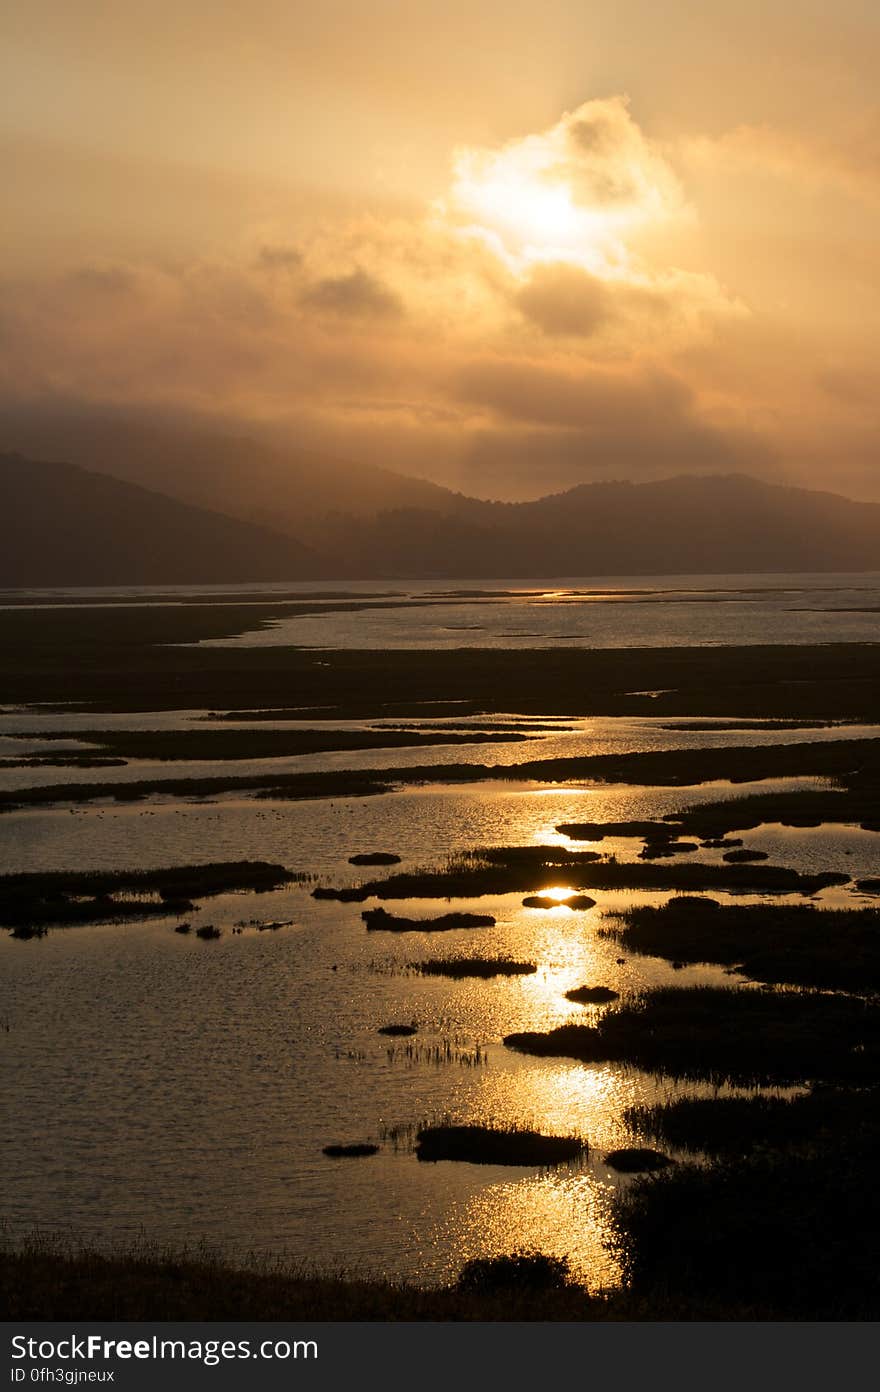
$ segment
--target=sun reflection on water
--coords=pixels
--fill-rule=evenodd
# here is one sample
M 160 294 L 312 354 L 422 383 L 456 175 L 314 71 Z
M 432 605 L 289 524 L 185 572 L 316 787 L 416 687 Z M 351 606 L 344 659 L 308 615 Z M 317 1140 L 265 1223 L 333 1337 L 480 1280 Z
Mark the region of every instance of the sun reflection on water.
M 578 892 L 574 887 L 558 886 L 546 887 L 541 890 L 541 897 L 556 900 L 556 909 L 570 909 L 567 901 Z
M 614 1191 L 629 1183 L 603 1164 L 608 1150 L 657 1141 L 626 1126 L 627 1108 L 711 1091 L 624 1067 L 532 1058 L 503 1047 L 510 1031 L 551 1029 L 567 1020 L 592 1025 L 612 1006 L 569 1002 L 566 991 L 604 985 L 624 997 L 662 985 L 731 984 L 723 966 L 684 966 L 627 952 L 599 932 L 624 905 L 666 902 L 668 891 L 591 889 L 574 866 L 558 864 L 550 888 L 534 885 L 553 907 L 528 908 L 520 892 L 451 901 L 449 906 L 494 915 L 496 926 L 439 936 L 367 934 L 357 904 L 312 901 L 309 888 L 286 888 L 260 900 L 261 918 L 296 922 L 274 934 L 231 931 L 246 911 L 239 896 L 217 897 L 202 911 L 225 930 L 208 949 L 158 922 L 122 934 L 116 925 L 49 934 L 36 956 L 4 938 L 0 950 L 19 1000 L 53 1000 L 54 1016 L 22 1008 L 5 1045 L 34 1134 L 13 1138 L 10 1162 L 19 1178 L 6 1203 L 19 1225 L 63 1213 L 75 1224 L 175 1232 L 257 1248 L 320 1252 L 329 1270 L 355 1259 L 416 1280 L 450 1279 L 470 1257 L 533 1248 L 569 1258 L 576 1276 L 595 1289 L 618 1280 L 612 1221 Z M 416 786 L 370 799 L 112 806 L 7 814 L 3 862 L 10 870 L 184 863 L 206 857 L 278 859 L 345 885 L 359 877 L 346 859 L 353 848 L 389 847 L 410 867 L 425 861 L 428 828 L 432 861 L 485 845 L 545 846 L 636 859 L 641 838 L 575 841 L 555 829 L 569 822 L 655 820 L 724 796 L 817 786 L 805 778 L 699 788 L 498 784 Z M 381 1117 L 409 1125 L 450 1114 L 456 1122 L 528 1126 L 547 1134 L 584 1136 L 591 1148 L 585 1161 L 550 1171 L 419 1164 L 410 1152 L 385 1149 L 365 1166 L 328 1168 L 321 1149 L 328 1139 L 375 1139 Z M 840 867 L 876 875 L 878 837 L 856 828 L 795 829 L 770 826 L 749 831 L 749 843 L 804 871 Z M 589 720 L 530 749 L 543 754 L 596 753 L 718 740 L 719 735 L 671 734 L 646 722 Z M 408 971 L 415 959 L 455 954 L 507 956 L 536 963 L 535 973 L 508 979 L 450 981 Z M 417 1020 L 423 1057 L 411 1068 L 390 1060 L 377 1025 Z M 487 1050 L 486 1067 L 435 1066 L 428 1057 L 451 1040 L 455 1048 Z M 524 756 L 516 744 L 463 751 L 459 757 L 510 762 Z M 435 899 L 400 901 L 395 912 L 422 918 L 441 912 Z M 401 763 L 448 760 L 440 746 L 397 753 Z M 137 1095 L 130 1080 L 150 1072 L 160 1037 L 173 1041 Z M 301 759 L 296 768 L 358 762 L 341 754 Z M 230 1077 L 248 1100 L 247 1130 L 231 1101 Z M 180 1174 L 211 1175 L 203 1190 L 181 1189 Z M 568 902 L 586 887 L 598 903 L 587 911 Z M 717 893 L 719 902 L 760 903 L 759 896 Z M 357 766 L 387 762 L 387 753 L 365 750 Z M 688 862 L 719 862 L 720 852 L 701 848 Z M 113 1119 L 96 1147 L 93 1116 Z M 64 716 L 82 732 L 94 716 Z
M 512 1183 L 490 1185 L 451 1210 L 432 1236 L 431 1245 L 443 1251 L 456 1253 L 447 1275 L 454 1276 L 463 1263 L 475 1257 L 507 1254 L 517 1250 L 533 1250 L 568 1259 L 573 1277 L 593 1291 L 620 1284 L 621 1268 L 613 1249 L 612 1187 L 599 1181 L 589 1171 L 544 1173 Z
M 603 1165 L 607 1151 L 632 1140 L 622 1118 L 626 1108 L 656 1095 L 656 1084 L 635 1070 L 627 1072 L 605 1065 L 589 1067 L 558 1060 L 549 1063 L 523 1060 L 523 1066 L 483 1077 L 478 1106 L 472 1120 L 530 1127 L 546 1134 L 579 1135 L 589 1143 L 589 1153 L 580 1163 L 494 1183 L 460 1198 L 438 1224 L 430 1240 L 436 1252 L 449 1253 L 447 1275 L 452 1277 L 463 1262 L 475 1256 L 492 1256 L 529 1248 L 569 1259 L 574 1276 L 593 1290 L 619 1284 L 621 1272 L 614 1248 L 613 1196 L 622 1181 Z

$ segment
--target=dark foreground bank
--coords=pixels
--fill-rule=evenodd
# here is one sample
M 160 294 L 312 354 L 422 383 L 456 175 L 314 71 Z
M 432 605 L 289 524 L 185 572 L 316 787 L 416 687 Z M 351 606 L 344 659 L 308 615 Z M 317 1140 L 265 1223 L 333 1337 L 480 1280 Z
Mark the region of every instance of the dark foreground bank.
M 31 1248 L 22 1252 L 0 1254 L 0 1300 L 8 1321 L 154 1321 L 527 1321 L 740 1320 L 773 1319 L 772 1311 L 707 1298 L 696 1301 L 665 1293 L 646 1298 L 626 1291 L 593 1297 L 578 1285 L 502 1287 L 460 1285 L 433 1289 L 348 1277 L 322 1278 L 302 1274 L 282 1263 L 250 1269 L 233 1266 L 206 1254 L 136 1251 L 109 1256 L 95 1251 L 61 1252 Z
M 39 1239 L 0 1248 L 0 1302 L 8 1320 L 559 1321 L 875 1321 L 880 1313 L 880 1269 L 876 1261 L 880 1224 L 876 1176 L 880 1162 L 880 1128 L 876 1085 L 863 1088 L 814 1090 L 811 1097 L 771 1103 L 757 1097 L 732 1104 L 721 1099 L 660 1110 L 648 1128 L 714 1160 L 682 1161 L 656 1173 L 638 1177 L 617 1194 L 612 1242 L 622 1260 L 623 1288 L 592 1295 L 572 1280 L 566 1259 L 530 1252 L 476 1259 L 464 1265 L 455 1284 L 431 1290 L 351 1275 L 316 1276 L 287 1260 L 254 1259 L 238 1264 L 212 1252 L 141 1247 L 115 1252 L 65 1246 Z

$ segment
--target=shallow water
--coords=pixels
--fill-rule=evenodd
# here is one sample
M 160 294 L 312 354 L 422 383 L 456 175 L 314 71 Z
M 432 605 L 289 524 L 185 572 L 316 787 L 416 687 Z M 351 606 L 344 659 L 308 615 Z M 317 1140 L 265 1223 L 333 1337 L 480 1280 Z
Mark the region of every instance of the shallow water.
M 70 783 L 83 784 L 119 783 L 162 779 L 261 776 L 274 773 L 425 767 L 448 764 L 510 765 L 528 761 L 692 748 L 751 747 L 880 737 L 880 725 L 848 724 L 795 729 L 725 729 L 675 730 L 668 719 L 635 717 L 592 717 L 554 722 L 556 729 L 538 732 L 531 728 L 530 719 L 495 713 L 481 722 L 476 718 L 449 721 L 464 730 L 484 728 L 486 722 L 503 720 L 515 726 L 527 739 L 347 750 L 261 759 L 191 760 L 130 759 L 124 764 L 93 768 L 46 766 L 0 767 L 0 790 Z M 383 722 L 359 720 L 335 721 L 211 721 L 205 711 L 112 714 L 41 712 L 32 709 L 0 714 L 0 757 L 106 752 L 81 737 L 97 729 L 139 731 L 156 730 L 258 730 L 381 730 Z M 39 739 L 40 733 L 69 732 L 70 739 Z M 431 722 L 424 719 L 406 722 L 430 732 Z M 23 731 L 35 738 L 15 738 Z
M 586 578 L 547 586 L 537 582 L 477 582 L 445 588 L 420 584 L 400 587 L 400 605 L 357 612 L 319 612 L 282 619 L 267 627 L 232 638 L 211 640 L 209 646 L 271 646 L 287 644 L 339 648 L 520 648 L 570 646 L 605 648 L 880 642 L 880 575 L 753 574 L 746 575 Z
M 607 1150 L 633 1141 L 622 1119 L 626 1106 L 707 1090 L 622 1067 L 530 1058 L 504 1049 L 503 1034 L 593 1018 L 602 1007 L 573 1007 L 563 993 L 586 982 L 626 993 L 651 985 L 738 981 L 716 966 L 686 967 L 624 953 L 598 931 L 605 914 L 633 901 L 662 903 L 667 895 L 596 892 L 592 911 L 525 909 L 519 893 L 454 903 L 497 916 L 496 927 L 443 933 L 367 933 L 359 905 L 313 900 L 308 884 L 261 895 L 227 895 L 205 900 L 190 920 L 223 928 L 218 942 L 174 933 L 174 919 L 58 930 L 31 942 L 0 935 L 0 1067 L 19 1122 L 3 1132 L 3 1220 L 14 1235 L 37 1225 L 103 1241 L 135 1237 L 211 1243 L 234 1252 L 285 1250 L 310 1266 L 363 1270 L 424 1281 L 445 1281 L 471 1256 L 529 1246 L 569 1257 L 578 1275 L 594 1288 L 616 1282 L 619 1272 L 609 1244 L 617 1176 L 602 1163 Z M 267 802 L 229 794 L 211 802 L 164 801 L 43 808 L 0 815 L 0 871 L 161 866 L 243 858 L 270 860 L 341 885 L 371 875 L 347 864 L 356 851 L 394 850 L 407 870 L 477 845 L 574 844 L 555 830 L 563 822 L 657 818 L 718 797 L 817 785 L 816 779 L 782 779 L 756 784 L 705 784 L 693 789 L 501 782 L 415 787 L 376 797 Z M 807 641 L 796 634 L 876 632 L 878 616 L 829 614 L 844 602 L 877 603 L 876 577 L 732 577 L 732 596 L 723 577 L 699 580 L 704 600 L 657 594 L 650 604 L 603 599 L 454 606 L 501 640 L 519 605 L 549 641 L 564 622 L 610 642 L 727 641 L 746 624 L 750 641 Z M 622 751 L 877 737 L 880 727 L 672 731 L 660 719 L 563 720 L 531 742 L 366 751 L 223 763 L 134 761 L 119 769 L 0 769 L 0 788 L 169 777 L 466 762 L 497 763 Z M 581 1133 L 592 1145 L 587 1161 L 549 1171 L 417 1162 L 410 1148 L 414 1124 L 446 1117 Z M 840 825 L 810 830 L 768 826 L 743 833 L 745 843 L 802 872 L 843 871 L 855 878 L 880 874 L 880 834 Z M 78 748 L 77 737 L 91 729 L 185 729 L 202 711 L 105 715 L 16 711 L 0 715 L 0 756 Z M 319 625 L 321 643 L 410 646 L 455 623 L 454 608 L 389 610 L 289 621 L 298 642 Z M 417 975 L 410 968 L 425 957 L 504 953 L 538 963 L 533 976 L 459 981 Z M 359 1161 L 329 1160 L 320 1153 L 327 1143 L 373 1140 L 381 1154 Z M 420 1030 L 412 1040 L 390 1040 L 375 1032 L 383 1023 L 415 1021 Z M 419 916 L 446 911 L 444 900 L 396 902 L 394 912 Z M 635 838 L 612 838 L 598 848 L 628 861 L 642 848 Z M 851 885 L 822 892 L 819 903 L 865 903 Z M 442 642 L 487 644 L 486 630 L 450 632 Z M 293 920 L 276 931 L 259 932 L 253 921 Z M 377 722 L 337 721 L 327 728 L 367 729 Z M 719 863 L 722 852 L 702 849 L 688 858 Z M 61 730 L 70 740 L 40 743 L 39 733 Z M 807 604 L 826 607 L 819 617 L 799 613 Z M 615 588 L 645 588 L 642 577 Z
M 595 935 L 600 913 L 523 910 L 518 895 L 479 900 L 480 910 L 498 914 L 497 928 L 442 934 L 366 934 L 357 905 L 316 904 L 302 890 L 262 896 L 229 896 L 210 902 L 198 917 L 227 926 L 217 943 L 179 937 L 166 922 L 58 931 L 39 941 L 1 943 L 6 990 L 3 1059 L 15 1081 L 18 1115 L 27 1122 L 4 1139 L 5 1217 L 12 1232 L 36 1223 L 100 1237 L 200 1238 L 239 1251 L 284 1249 L 331 1269 L 343 1265 L 438 1281 L 450 1277 L 468 1254 L 534 1244 L 571 1256 L 580 1274 L 597 1286 L 615 1279 L 615 1263 L 606 1249 L 609 1193 L 619 1181 L 602 1163 L 602 1153 L 628 1140 L 620 1115 L 625 1106 L 687 1091 L 627 1068 L 524 1058 L 504 1049 L 499 1037 L 512 1029 L 550 1027 L 573 1016 L 587 1020 L 596 1008 L 571 1007 L 563 992 L 587 980 L 625 989 L 650 982 L 728 979 L 720 969 L 673 970 L 658 960 L 632 958 L 618 966 L 619 947 Z M 386 1142 L 380 1156 L 361 1162 L 328 1161 L 320 1152 L 327 1142 L 381 1140 L 386 1129 L 444 1118 L 518 1123 L 586 1135 L 595 1149 L 588 1163 L 547 1173 L 449 1164 L 425 1165 Z M 455 982 L 403 973 L 409 962 L 460 951 L 520 953 L 539 962 L 539 972 L 526 978 Z M 237 917 L 294 916 L 297 925 L 270 933 L 228 931 Z M 454 1055 L 449 1065 L 408 1058 L 407 1044 L 429 1047 L 449 1041 Z M 392 1041 L 376 1034 L 379 1024 L 417 1020 L 420 1032 L 413 1041 Z M 412 900 L 399 911 L 430 912 L 431 905 Z M 486 1064 L 468 1065 L 476 1045 L 487 1053 Z
M 191 921 L 216 923 L 225 933 L 216 943 L 176 935 L 169 921 L 56 930 L 40 941 L 0 940 L 4 984 L 2 1058 L 24 1125 L 5 1134 L 5 1220 L 13 1233 L 37 1223 L 107 1240 L 137 1236 L 208 1241 L 236 1252 L 285 1250 L 325 1268 L 353 1267 L 422 1280 L 447 1280 L 468 1256 L 529 1245 L 570 1257 L 580 1277 L 597 1287 L 618 1275 L 609 1241 L 613 1189 L 622 1181 L 601 1163 L 604 1152 L 632 1140 L 621 1119 L 625 1106 L 701 1091 L 616 1065 L 591 1066 L 514 1055 L 499 1042 L 506 1032 L 589 1018 L 599 1007 L 572 1007 L 563 992 L 587 981 L 624 992 L 657 983 L 729 982 L 720 967 L 677 970 L 657 959 L 628 956 L 596 933 L 604 913 L 636 896 L 598 892 L 591 912 L 525 910 L 518 893 L 455 903 L 497 916 L 497 927 L 440 934 L 366 933 L 359 905 L 313 900 L 306 886 L 260 895 L 229 895 L 207 900 Z M 113 867 L 259 856 L 343 882 L 357 877 L 346 856 L 357 850 L 389 847 L 404 855 L 404 866 L 469 845 L 566 841 L 553 830 L 561 820 L 656 816 L 718 793 L 718 789 L 547 788 L 501 785 L 416 789 L 369 799 L 263 804 L 230 799 L 213 804 L 42 810 L 0 818 L 4 868 Z M 418 1163 L 406 1145 L 383 1140 L 386 1130 L 445 1117 L 513 1123 L 585 1135 L 593 1148 L 588 1162 L 551 1171 Z M 807 869 L 842 867 L 862 875 L 880 870 L 880 836 L 845 827 L 822 833 L 768 829 L 747 834 L 747 845 L 773 845 L 774 861 Z M 413 975 L 407 964 L 459 952 L 509 955 L 539 964 L 529 977 L 460 982 Z M 327 1142 L 382 1142 L 381 1155 L 362 1161 L 330 1161 L 320 1153 Z M 413 1041 L 393 1041 L 375 1033 L 381 1023 L 417 1021 Z M 279 931 L 232 933 L 236 921 L 293 919 Z M 444 911 L 442 900 L 395 903 L 395 912 L 419 916 Z M 631 839 L 602 842 L 602 848 L 631 858 L 641 843 Z M 453 1061 L 438 1065 L 420 1051 L 449 1044 Z M 488 1061 L 473 1064 L 477 1046 Z
M 188 599 L 227 595 L 244 604 L 282 596 L 313 602 L 316 612 L 283 619 L 278 623 L 231 638 L 211 640 L 211 646 L 270 646 L 284 644 L 341 648 L 523 648 L 570 645 L 613 648 L 862 642 L 880 642 L 880 573 L 805 573 L 661 576 L 570 577 L 560 580 L 463 580 L 436 582 L 299 582 L 273 585 L 127 588 L 111 592 L 93 589 L 7 591 L 8 598 L 44 606 L 74 601 L 98 605 L 122 599 L 129 603 L 178 604 Z M 374 604 L 374 608 L 333 612 L 340 598 Z

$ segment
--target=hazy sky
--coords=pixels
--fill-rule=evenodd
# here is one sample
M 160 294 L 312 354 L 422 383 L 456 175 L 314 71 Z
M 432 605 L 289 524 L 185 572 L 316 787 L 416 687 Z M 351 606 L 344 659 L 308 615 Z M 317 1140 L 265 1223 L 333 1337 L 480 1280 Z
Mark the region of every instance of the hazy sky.
M 4 190 L 0 390 L 3 400 L 132 404 L 279 423 L 302 444 L 432 477 L 484 496 L 531 496 L 589 479 L 735 469 L 880 498 L 878 330 L 880 326 L 880 9 L 874 0 L 666 0 L 322 0 L 153 0 L 149 6 L 97 0 L 28 0 L 4 16 L 1 155 Z

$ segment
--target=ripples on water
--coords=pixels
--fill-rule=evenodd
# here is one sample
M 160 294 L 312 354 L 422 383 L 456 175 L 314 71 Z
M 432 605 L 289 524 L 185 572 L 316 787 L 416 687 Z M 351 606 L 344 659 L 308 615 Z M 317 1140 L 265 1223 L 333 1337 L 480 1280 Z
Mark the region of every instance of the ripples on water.
M 449 1279 L 469 1256 L 530 1246 L 569 1257 L 577 1273 L 593 1287 L 614 1283 L 619 1274 L 607 1242 L 614 1187 L 624 1182 L 601 1163 L 605 1151 L 633 1140 L 621 1121 L 626 1107 L 699 1090 L 623 1067 L 531 1058 L 504 1050 L 501 1035 L 595 1016 L 598 1007 L 572 1007 L 563 993 L 588 981 L 624 992 L 662 983 L 728 982 L 721 968 L 673 968 L 659 959 L 628 956 L 596 933 L 602 914 L 634 896 L 596 891 L 597 907 L 586 913 L 526 910 L 516 894 L 455 903 L 497 916 L 496 928 L 439 934 L 366 934 L 359 905 L 313 901 L 306 886 L 260 896 L 230 895 L 207 900 L 191 919 L 224 927 L 216 943 L 174 934 L 171 920 L 53 931 L 42 941 L 0 940 L 4 981 L 0 1054 L 21 1123 L 4 1135 L 5 1218 L 14 1233 L 35 1223 L 105 1240 L 136 1237 L 211 1242 L 234 1252 L 285 1250 L 310 1264 L 438 1282 Z M 271 860 L 342 883 L 358 878 L 346 858 L 356 851 L 383 849 L 400 853 L 405 869 L 478 844 L 569 843 L 554 830 L 558 822 L 654 818 L 719 796 L 748 794 L 753 784 L 687 788 L 496 784 L 413 788 L 381 797 L 266 803 L 229 796 L 207 804 L 163 802 L 41 809 L 0 816 L 0 870 L 108 868 L 250 858 Z M 495 763 L 630 750 L 873 736 L 879 729 L 669 732 L 660 720 L 572 720 L 532 743 L 384 750 L 251 762 L 158 764 L 136 761 L 123 768 L 1 770 L 0 787 L 221 773 L 464 762 Z M 414 1123 L 447 1117 L 583 1133 L 593 1147 L 588 1161 L 548 1172 L 417 1162 L 406 1141 Z M 880 837 L 848 827 L 796 830 L 767 826 L 745 835 L 746 843 L 797 869 L 878 874 Z M 179 728 L 205 712 L 105 716 L 19 713 L 0 717 L 0 754 L 39 750 L 8 738 L 17 730 L 57 730 Z M 405 969 L 428 956 L 474 952 L 535 960 L 534 976 L 485 981 L 424 978 Z M 427 1063 L 375 1030 L 399 1020 L 419 1023 L 413 1045 L 451 1045 L 453 1059 L 485 1048 L 487 1064 Z M 327 1160 L 320 1151 L 329 1141 L 383 1141 L 379 1156 L 357 1162 Z M 767 601 L 744 598 L 687 608 L 721 636 L 735 606 Z M 347 623 L 364 646 L 363 616 L 341 615 L 321 621 L 324 640 L 345 644 Z M 388 624 L 424 623 L 425 610 L 370 617 L 376 647 L 390 642 Z M 295 920 L 277 932 L 231 931 L 238 919 Z M 613 624 L 656 623 L 657 608 L 616 609 Z M 601 624 L 600 607 L 571 606 L 572 623 Z M 600 849 L 632 859 L 641 843 L 608 839 Z M 509 609 L 485 607 L 479 621 L 515 627 Z M 399 913 L 444 912 L 433 900 L 396 904 Z M 762 788 L 816 786 L 803 778 L 762 784 Z M 550 623 L 548 608 L 530 607 L 530 622 Z
M 59 929 L 39 942 L 2 941 L 8 1029 L 1 1046 L 25 1125 L 5 1138 L 6 1217 L 13 1231 L 37 1222 L 107 1239 L 137 1236 L 211 1241 L 236 1251 L 285 1249 L 328 1268 L 344 1266 L 442 1282 L 470 1255 L 528 1245 L 569 1256 L 579 1274 L 595 1286 L 616 1280 L 615 1260 L 606 1245 L 615 1176 L 601 1163 L 603 1153 L 632 1139 L 621 1122 L 624 1108 L 693 1090 L 622 1067 L 525 1058 L 504 1050 L 499 1038 L 513 1029 L 543 1029 L 596 1012 L 568 1004 L 564 991 L 588 981 L 626 992 L 649 984 L 728 981 L 721 968 L 672 969 L 667 962 L 633 956 L 619 963 L 619 947 L 595 934 L 602 912 L 633 897 L 597 891 L 593 912 L 525 910 L 518 894 L 457 903 L 498 917 L 496 928 L 439 935 L 366 934 L 358 905 L 318 902 L 296 886 L 260 897 L 232 895 L 208 900 L 193 921 L 222 924 L 225 936 L 213 944 L 173 934 L 170 922 Z M 688 789 L 497 785 L 412 789 L 376 798 L 266 804 L 230 799 L 207 805 L 165 804 L 47 809 L 0 818 L 3 869 L 145 866 L 229 858 L 265 858 L 344 882 L 357 877 L 346 856 L 363 848 L 394 848 L 407 866 L 476 844 L 567 843 L 554 829 L 559 821 L 655 817 L 721 794 L 719 785 Z M 380 1140 L 387 1130 L 446 1116 L 586 1134 L 594 1150 L 586 1164 L 543 1173 L 417 1162 L 405 1144 L 364 1162 L 329 1162 L 320 1151 L 329 1141 Z M 781 862 L 807 870 L 844 866 L 854 874 L 877 873 L 877 836 L 850 828 L 796 831 L 768 827 L 746 838 Z M 533 977 L 459 982 L 411 975 L 405 967 L 425 957 L 460 952 L 501 953 L 538 962 Z M 375 1033 L 384 1022 L 419 1023 L 418 1045 L 450 1044 L 465 1058 L 477 1045 L 488 1053 L 487 1065 L 410 1063 L 402 1046 Z M 231 933 L 235 921 L 253 918 L 295 920 L 280 931 Z M 394 908 L 416 916 L 438 911 L 436 901 L 409 901 Z M 601 848 L 631 858 L 641 843 L 614 838 Z M 626 721 L 619 744 L 639 747 L 638 722 Z M 591 748 L 609 746 L 609 731 L 582 733 Z M 648 723 L 640 736 L 652 748 L 658 732 Z M 785 780 L 769 786 L 812 786 L 812 780 Z
M 210 641 L 210 646 L 268 646 L 292 644 L 331 648 L 426 649 L 471 647 L 508 649 L 574 645 L 607 648 L 875 642 L 880 638 L 880 575 L 783 575 L 753 575 L 607 578 L 574 580 L 548 588 L 526 582 L 478 582 L 441 591 L 438 586 L 410 585 L 400 591 L 400 605 L 355 612 L 320 612 L 287 618 L 237 637 Z

